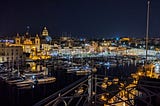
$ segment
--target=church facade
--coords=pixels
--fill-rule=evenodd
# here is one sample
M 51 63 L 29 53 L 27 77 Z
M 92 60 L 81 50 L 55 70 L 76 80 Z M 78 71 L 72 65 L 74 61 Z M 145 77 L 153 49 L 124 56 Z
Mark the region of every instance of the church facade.
M 48 31 L 46 27 L 44 27 L 41 34 L 39 35 L 37 34 L 34 36 L 29 35 L 29 34 L 27 31 L 25 35 L 21 35 L 17 34 L 17 36 L 15 38 L 15 43 L 11 45 L 16 46 L 21 46 L 23 48 L 23 52 L 26 53 L 30 53 L 30 58 L 32 58 L 39 55 L 40 56 L 49 55 L 49 51 L 51 50 L 52 44 L 51 46 L 52 38 L 49 36 Z M 40 57 L 35 58 L 37 59 Z

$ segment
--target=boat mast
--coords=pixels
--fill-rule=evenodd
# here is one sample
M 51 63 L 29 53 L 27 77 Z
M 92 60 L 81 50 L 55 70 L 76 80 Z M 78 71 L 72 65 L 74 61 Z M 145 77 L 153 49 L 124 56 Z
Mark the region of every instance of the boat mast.
M 148 60 L 148 41 L 149 27 L 149 20 L 150 6 L 150 1 L 148 1 L 147 14 L 147 21 L 146 34 L 146 64 Z

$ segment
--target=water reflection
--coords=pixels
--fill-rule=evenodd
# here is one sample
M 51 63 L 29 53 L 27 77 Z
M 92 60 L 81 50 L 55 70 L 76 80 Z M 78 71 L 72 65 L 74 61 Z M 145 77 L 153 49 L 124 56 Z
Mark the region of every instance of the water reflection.
M 33 73 L 43 72 L 43 75 L 47 76 L 48 74 L 48 67 L 45 66 L 47 65 L 42 64 L 38 64 L 35 62 L 28 62 L 26 63 L 30 66 L 25 70 L 24 69 L 24 73 L 27 72 L 35 72 Z

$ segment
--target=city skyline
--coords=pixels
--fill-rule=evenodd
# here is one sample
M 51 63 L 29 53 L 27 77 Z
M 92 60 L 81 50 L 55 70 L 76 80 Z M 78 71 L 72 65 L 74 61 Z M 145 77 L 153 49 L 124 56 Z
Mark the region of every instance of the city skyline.
M 0 18 L 0 36 L 5 36 L 3 35 L 12 36 L 18 33 L 25 33 L 28 27 L 31 34 L 36 34 L 36 33 L 40 34 L 44 26 L 48 28 L 50 35 L 53 36 L 56 34 L 60 35 L 65 33 L 70 34 L 75 37 L 75 36 L 82 35 L 82 37 L 117 37 L 121 37 L 125 36 L 132 37 L 145 37 L 146 33 L 146 26 L 147 4 L 147 0 L 136 0 L 132 1 L 124 0 L 119 1 L 113 0 L 100 0 L 102 1 L 94 0 L 80 0 L 76 1 L 68 0 L 67 1 L 63 0 L 55 0 L 51 1 L 47 0 L 31 1 L 32 0 L 24 1 L 20 1 L 16 0 L 12 1 L 10 0 L 2 1 L 0 5 L 1 9 L 0 12 L 2 14 Z M 160 9 L 160 0 L 151 0 L 150 9 L 150 14 L 149 37 L 159 37 L 160 31 L 160 14 L 157 13 Z

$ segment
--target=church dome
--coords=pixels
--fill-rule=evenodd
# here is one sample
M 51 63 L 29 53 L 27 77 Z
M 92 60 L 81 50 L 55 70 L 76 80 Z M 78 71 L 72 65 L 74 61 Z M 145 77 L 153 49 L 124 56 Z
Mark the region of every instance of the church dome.
M 50 43 L 52 40 L 51 36 L 49 36 L 48 31 L 46 27 L 44 27 L 44 30 L 43 28 L 41 39 L 42 43 Z
M 46 27 L 45 26 L 42 32 L 42 36 L 48 36 L 48 31 Z

